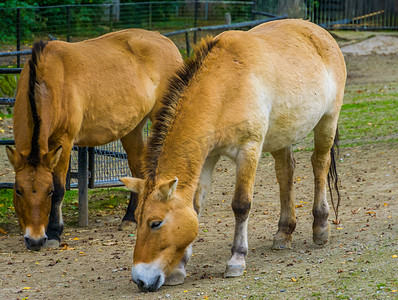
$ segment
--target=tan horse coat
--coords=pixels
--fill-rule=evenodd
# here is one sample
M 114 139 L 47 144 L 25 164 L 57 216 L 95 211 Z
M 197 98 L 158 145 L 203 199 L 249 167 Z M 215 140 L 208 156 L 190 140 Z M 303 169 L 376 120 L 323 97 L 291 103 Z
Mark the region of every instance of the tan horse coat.
M 171 284 L 183 283 L 185 276 L 185 265 L 191 253 L 190 246 L 197 233 L 198 227 L 197 215 L 206 192 L 210 187 L 213 168 L 221 155 L 229 156 L 237 164 L 235 194 L 231 203 L 236 219 L 234 240 L 225 277 L 243 275 L 248 248 L 247 239 L 247 227 L 253 192 L 254 179 L 259 159 L 263 151 L 271 152 L 276 161 L 275 168 L 280 187 L 281 215 L 273 245 L 275 249 L 291 248 L 291 235 L 296 225 L 293 194 L 293 174 L 295 163 L 291 147 L 314 129 L 315 147 L 312 159 L 315 181 L 313 239 L 315 244 L 325 244 L 329 238 L 330 226 L 328 222 L 329 209 L 326 198 L 326 187 L 331 157 L 331 149 L 334 143 L 339 113 L 343 98 L 346 73 L 344 59 L 336 42 L 325 30 L 309 22 L 298 20 L 271 21 L 247 32 L 229 31 L 202 43 L 196 53 L 196 58 L 186 64 L 174 80 L 161 112 L 156 118 L 153 135 L 149 143 L 145 166 L 146 180 L 122 178 L 128 188 L 140 193 L 140 199 L 136 213 L 138 225 L 132 273 L 133 280 L 142 291 L 155 291 L 165 282 Z
M 107 34 L 95 39 L 74 43 L 55 41 L 35 45 L 30 63 L 25 65 L 19 79 L 14 114 L 15 151 L 9 147 L 6 151 L 16 171 L 16 191 L 14 199 L 16 211 L 26 239 L 28 248 L 39 248 L 47 238 L 58 241 L 62 230 L 62 220 L 60 206 L 64 193 L 65 179 L 69 163 L 70 152 L 73 145 L 84 146 L 96 146 L 108 143 L 120 138 L 128 155 L 130 167 L 134 176 L 141 177 L 139 157 L 143 147 L 142 130 L 148 117 L 156 111 L 160 100 L 167 87 L 168 79 L 182 63 L 181 55 L 175 45 L 167 38 L 158 33 L 137 29 L 129 29 Z

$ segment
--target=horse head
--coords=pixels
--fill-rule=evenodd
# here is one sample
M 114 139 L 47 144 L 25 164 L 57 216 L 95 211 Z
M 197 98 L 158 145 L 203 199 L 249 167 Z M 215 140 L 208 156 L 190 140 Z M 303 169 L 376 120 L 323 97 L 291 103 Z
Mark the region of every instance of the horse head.
M 185 250 L 194 240 L 197 234 L 198 228 L 198 219 L 193 207 L 188 204 L 179 193 L 177 190 L 178 178 L 170 180 L 153 183 L 141 179 L 124 177 L 120 180 L 131 190 L 139 194 L 139 200 L 136 212 L 137 228 L 137 238 L 133 257 L 132 278 L 141 291 L 150 292 L 158 290 L 183 258 Z
M 47 240 L 46 229 L 48 222 L 51 209 L 52 197 L 54 192 L 54 188 L 52 172 L 58 161 L 62 151 L 61 146 L 45 154 L 41 155 L 39 160 L 34 163 L 26 156 L 20 153 L 7 145 L 6 150 L 9 161 L 13 166 L 16 173 L 13 198 L 15 210 L 24 235 L 25 243 L 28 249 L 33 250 L 40 250 Z

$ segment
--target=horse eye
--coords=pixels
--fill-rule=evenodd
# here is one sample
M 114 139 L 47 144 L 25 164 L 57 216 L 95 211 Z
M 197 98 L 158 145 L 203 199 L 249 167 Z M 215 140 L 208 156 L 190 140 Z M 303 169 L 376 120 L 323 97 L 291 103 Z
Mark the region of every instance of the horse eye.
M 53 195 L 54 191 L 55 190 L 51 190 L 48 195 L 48 197 L 51 197 Z
M 15 190 L 15 191 L 18 196 L 22 196 L 22 194 L 20 190 L 18 189 Z
M 155 221 L 150 224 L 151 229 L 155 229 L 159 227 L 161 226 L 159 225 L 161 225 L 163 221 Z

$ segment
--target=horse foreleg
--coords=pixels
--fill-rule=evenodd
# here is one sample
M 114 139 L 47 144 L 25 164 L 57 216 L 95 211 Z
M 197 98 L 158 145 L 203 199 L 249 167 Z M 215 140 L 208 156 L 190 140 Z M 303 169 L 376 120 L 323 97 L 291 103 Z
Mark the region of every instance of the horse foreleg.
M 253 194 L 253 189 L 256 170 L 261 151 L 260 147 L 257 145 L 250 145 L 239 151 L 236 161 L 237 168 L 236 171 L 236 184 L 234 197 L 232 203 L 232 207 L 235 217 L 235 228 L 234 239 L 231 251 L 231 256 L 227 263 L 225 277 L 235 277 L 243 274 L 246 266 L 245 261 L 248 251 L 247 230 L 249 215 Z
M 313 242 L 318 245 L 323 245 L 328 241 L 330 234 L 330 225 L 328 221 L 329 211 L 329 206 L 327 200 L 327 190 L 326 186 L 330 163 L 330 150 L 333 145 L 337 124 L 337 120 L 323 117 L 314 130 L 314 137 L 315 145 L 313 154 L 311 158 L 314 176 L 314 195 L 313 214 L 314 218 L 313 227 Z
M 51 209 L 48 223 L 46 233 L 48 240 L 44 246 L 44 247 L 49 248 L 57 248 L 60 244 L 61 239 L 60 237 L 63 231 L 64 226 L 63 222 L 62 213 L 62 202 L 64 197 L 65 191 L 66 176 L 69 165 L 71 147 L 63 146 L 62 154 L 56 166 L 53 171 L 53 180 L 54 190 L 52 198 Z
M 144 118 L 139 125 L 135 128 L 127 135 L 120 139 L 127 154 L 129 167 L 133 177 L 142 178 L 141 165 L 141 157 L 143 150 L 144 146 L 143 135 L 143 129 L 147 122 L 148 118 Z M 123 230 L 129 227 L 132 222 L 136 223 L 135 216 L 135 210 L 137 206 L 138 199 L 138 195 L 131 191 L 129 203 L 125 214 L 119 227 L 119 230 Z
M 182 259 L 174 270 L 165 280 L 164 285 L 178 285 L 184 283 L 186 276 L 186 269 L 185 269 L 188 262 L 192 255 L 192 244 L 190 244 L 186 249 L 184 253 L 184 255 Z
M 203 206 L 207 192 L 211 189 L 212 183 L 212 173 L 216 164 L 220 157 L 218 156 L 210 156 L 208 157 L 207 157 L 201 171 L 200 177 L 194 197 L 194 208 L 197 214 L 200 215 L 201 206 Z
M 296 226 L 296 221 L 293 191 L 293 178 L 295 166 L 295 160 L 290 146 L 271 153 L 275 160 L 275 166 L 276 176 L 279 183 L 280 193 L 280 202 L 281 206 L 280 215 L 280 219 L 278 225 L 278 231 L 274 237 L 273 246 L 272 248 L 278 250 L 291 248 L 292 238 L 292 234 Z

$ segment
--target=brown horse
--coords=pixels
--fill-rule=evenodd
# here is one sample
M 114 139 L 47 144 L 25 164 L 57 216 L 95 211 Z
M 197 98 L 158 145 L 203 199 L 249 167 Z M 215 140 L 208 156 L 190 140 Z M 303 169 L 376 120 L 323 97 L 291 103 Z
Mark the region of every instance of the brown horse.
M 66 176 L 72 146 L 96 146 L 108 143 L 120 138 L 128 156 L 129 165 L 133 175 L 141 178 L 140 157 L 143 146 L 142 130 L 147 120 L 159 106 L 159 100 L 167 88 L 168 80 L 182 64 L 182 58 L 176 46 L 167 38 L 158 33 L 137 29 L 130 29 L 104 35 L 98 38 L 76 43 L 54 41 L 47 43 L 39 42 L 33 46 L 31 59 L 23 68 L 18 84 L 14 115 L 15 150 L 7 146 L 8 157 L 16 172 L 14 192 L 14 204 L 28 249 L 39 250 L 47 241 L 47 246 L 58 246 L 63 228 L 61 203 L 64 196 Z
M 315 180 L 313 242 L 320 245 L 326 243 L 330 234 L 330 226 L 328 221 L 329 209 L 326 197 L 327 174 L 335 173 L 334 163 L 330 169 L 339 113 L 342 103 L 346 74 L 344 59 L 336 42 L 325 30 L 309 22 L 298 20 L 271 21 L 247 32 L 229 31 L 203 42 L 196 52 L 196 56 L 178 72 L 171 84 L 162 109 L 157 116 L 145 159 L 145 180 L 134 178 L 121 178 L 126 186 L 140 195 L 136 212 L 137 226 L 137 239 L 134 251 L 132 274 L 133 280 L 142 291 L 156 291 L 163 283 L 174 284 L 183 283 L 185 276 L 185 266 L 191 254 L 191 245 L 198 232 L 198 216 L 202 199 L 211 185 L 211 175 L 214 167 L 221 154 L 229 157 L 236 162 L 236 184 L 232 207 L 236 220 L 234 240 L 225 273 L 226 277 L 242 275 L 245 269 L 245 258 L 248 252 L 247 233 L 248 217 L 251 206 L 256 169 L 262 152 L 271 152 L 276 161 L 275 168 L 280 187 L 281 215 L 273 245 L 274 249 L 290 248 L 296 223 L 293 195 L 293 172 L 295 165 L 291 146 L 314 130 L 315 145 L 312 161 Z

